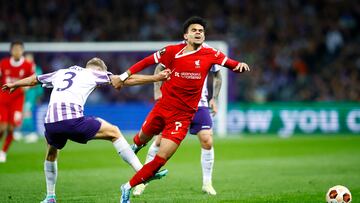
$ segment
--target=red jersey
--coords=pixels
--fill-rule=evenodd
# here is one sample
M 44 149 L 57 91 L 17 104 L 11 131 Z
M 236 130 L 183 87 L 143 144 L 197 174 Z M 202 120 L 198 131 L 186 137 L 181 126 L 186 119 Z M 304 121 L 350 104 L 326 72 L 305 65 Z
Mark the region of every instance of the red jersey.
M 164 105 L 169 105 L 187 111 L 196 111 L 200 99 L 204 81 L 210 70 L 213 65 L 216 64 L 230 68 L 234 68 L 239 63 L 226 63 L 228 58 L 221 52 L 204 44 L 194 51 L 183 53 L 186 46 L 185 42 L 180 44 L 168 46 L 158 51 L 132 66 L 129 70 L 132 74 L 138 72 L 148 66 L 157 63 L 161 64 L 172 71 L 170 80 L 164 81 L 161 87 L 162 97 L 159 101 Z
M 12 58 L 8 57 L 3 59 L 0 62 L 0 85 L 1 85 L 19 80 L 32 75 L 33 73 L 34 75 L 34 68 L 33 63 L 27 62 L 23 56 L 19 61 L 16 61 Z M 15 98 L 20 97 L 24 97 L 24 92 L 22 88 L 19 88 L 16 90 L 11 94 L 8 93 L 10 92 L 4 91 L 0 91 L 0 95 L 1 101 L 10 101 Z

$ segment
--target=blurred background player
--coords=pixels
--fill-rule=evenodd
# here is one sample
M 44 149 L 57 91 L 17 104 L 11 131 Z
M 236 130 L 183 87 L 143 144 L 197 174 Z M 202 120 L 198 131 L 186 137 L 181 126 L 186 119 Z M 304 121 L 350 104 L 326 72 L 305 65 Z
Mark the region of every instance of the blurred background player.
M 216 195 L 216 192 L 212 185 L 212 176 L 214 161 L 213 134 L 212 125 L 213 125 L 211 113 L 214 117 L 217 112 L 217 108 L 216 103 L 220 92 L 222 80 L 219 67 L 215 65 L 211 68 L 210 72 L 213 73 L 213 97 L 208 101 L 207 77 L 205 80 L 204 85 L 202 91 L 201 98 L 198 105 L 198 109 L 190 125 L 190 134 L 197 135 L 199 139 L 201 146 L 201 164 L 202 168 L 203 182 L 202 191 L 208 194 L 212 195 Z M 159 149 L 160 143 L 160 135 L 158 135 L 155 140 L 151 145 L 149 149 L 147 154 L 145 163 L 150 162 L 155 156 Z M 162 97 L 160 89 L 162 82 L 155 82 L 154 85 L 154 98 L 156 101 Z M 146 184 L 139 184 L 134 188 L 133 195 L 137 196 L 142 194 L 145 189 Z M 159 73 L 163 68 L 161 65 L 157 65 L 155 70 L 155 74 Z
M 98 139 L 108 140 L 112 142 L 117 152 L 125 162 L 127 162 L 136 171 L 141 169 L 142 165 L 123 136 L 118 127 L 115 126 L 102 119 L 89 116 L 84 116 L 83 112 L 86 101 L 91 92 L 99 85 L 110 83 L 110 77 L 118 77 L 116 76 L 110 76 L 105 64 L 100 58 L 93 58 L 87 62 L 86 67 L 73 66 L 50 73 L 36 76 L 35 74 L 24 79 L 14 82 L 10 82 L 3 85 L 3 90 L 10 90 L 10 93 L 15 91 L 19 87 L 32 86 L 41 83 L 46 87 L 53 88 L 51 95 L 47 113 L 45 119 L 45 135 L 48 145 L 47 155 L 44 164 L 44 168 L 47 186 L 47 196 L 41 203 L 56 203 L 55 189 L 57 174 L 57 158 L 59 150 L 64 147 L 68 139 L 79 143 L 86 144 L 89 140 Z M 133 85 L 144 84 L 167 79 L 170 73 L 166 70 L 156 75 L 147 76 L 135 75 L 128 80 L 124 85 Z M 158 177 L 164 176 L 168 172 L 164 171 Z
M 171 70 L 171 78 L 161 85 L 162 96 L 148 115 L 139 133 L 134 136 L 134 145 L 132 146 L 135 152 L 139 150 L 156 135 L 162 133 L 159 150 L 152 161 L 148 163 L 139 171 L 126 183 L 121 186 L 121 202 L 128 202 L 130 198 L 131 189 L 137 185 L 145 182 L 153 176 L 167 161 L 174 154 L 185 137 L 198 106 L 201 97 L 201 93 L 204 82 L 212 66 L 216 64 L 226 67 L 238 73 L 250 70 L 247 64 L 230 59 L 223 53 L 203 43 L 205 39 L 205 30 L 206 24 L 205 20 L 199 17 L 191 17 L 184 23 L 183 30 L 183 36 L 186 43 L 181 43 L 173 45 L 169 45 L 138 62 L 117 78 L 112 81 L 113 86 L 117 87 L 132 74 L 136 73 L 151 65 L 158 63 Z
M 11 144 L 14 139 L 14 129 L 20 126 L 23 118 L 24 92 L 23 88 L 19 88 L 11 94 L 7 92 L 0 91 L 0 138 L 6 135 L 0 155 L 0 162 L 6 162 L 7 153 Z M 0 65 L 0 85 L 13 82 L 26 77 L 31 76 L 34 72 L 34 66 L 32 62 L 25 60 L 24 53 L 24 47 L 23 42 L 19 41 L 13 41 L 10 45 L 10 54 L 12 55 L 1 60 Z
M 23 121 L 20 130 L 20 132 L 27 143 L 32 143 L 37 141 L 39 137 L 38 133 L 36 131 L 34 112 L 36 111 L 37 104 L 40 102 L 44 92 L 43 88 L 40 86 L 34 86 L 34 87 L 26 89 L 25 94 L 25 100 L 23 114 Z M 25 59 L 30 62 L 33 63 L 35 72 L 36 75 L 40 75 L 42 74 L 42 70 L 40 66 L 34 62 L 34 55 L 31 53 L 26 53 L 25 55 Z

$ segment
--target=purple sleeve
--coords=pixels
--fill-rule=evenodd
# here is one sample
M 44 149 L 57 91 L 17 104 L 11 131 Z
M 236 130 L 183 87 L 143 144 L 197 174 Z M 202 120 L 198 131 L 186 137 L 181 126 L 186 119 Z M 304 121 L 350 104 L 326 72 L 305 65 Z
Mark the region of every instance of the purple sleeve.
M 57 72 L 56 70 L 55 72 L 53 72 L 45 74 L 39 75 L 37 76 L 37 80 L 41 83 L 45 84 L 50 83 L 53 81 Z
M 98 71 L 94 71 L 92 72 L 95 79 L 95 81 L 97 85 L 108 84 L 110 81 L 109 75 L 112 75 L 112 73 L 108 72 Z

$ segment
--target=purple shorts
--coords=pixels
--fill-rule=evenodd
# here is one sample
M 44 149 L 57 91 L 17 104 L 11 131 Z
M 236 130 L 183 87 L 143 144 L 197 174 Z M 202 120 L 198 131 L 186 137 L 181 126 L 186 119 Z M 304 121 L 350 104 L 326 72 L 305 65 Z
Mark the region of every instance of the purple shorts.
M 80 143 L 85 144 L 94 137 L 99 130 L 102 123 L 94 117 L 85 116 L 78 118 L 65 120 L 52 123 L 45 123 L 45 136 L 49 145 L 56 147 L 58 149 L 62 149 L 65 145 L 68 139 L 72 140 L 72 141 Z
M 190 134 L 196 135 L 199 131 L 206 129 L 211 129 L 212 127 L 212 119 L 210 113 L 210 111 L 208 107 L 199 107 L 196 113 L 195 114 L 190 126 Z

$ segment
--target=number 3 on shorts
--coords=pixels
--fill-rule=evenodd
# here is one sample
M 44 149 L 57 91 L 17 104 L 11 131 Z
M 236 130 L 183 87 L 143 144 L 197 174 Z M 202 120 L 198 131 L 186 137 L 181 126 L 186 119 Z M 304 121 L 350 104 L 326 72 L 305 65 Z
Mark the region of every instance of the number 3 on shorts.
M 175 123 L 175 131 L 178 131 L 181 126 L 182 128 L 182 123 L 177 121 Z

